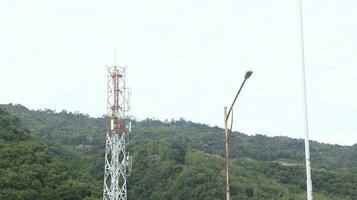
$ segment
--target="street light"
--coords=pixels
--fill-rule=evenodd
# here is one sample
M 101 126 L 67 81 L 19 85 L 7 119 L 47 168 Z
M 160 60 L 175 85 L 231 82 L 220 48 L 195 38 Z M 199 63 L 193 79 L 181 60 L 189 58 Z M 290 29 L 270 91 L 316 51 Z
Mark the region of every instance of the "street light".
M 249 79 L 253 72 L 251 71 L 247 71 L 244 77 L 244 79 L 229 109 L 228 114 L 227 112 L 227 108 L 225 105 L 224 110 L 224 115 L 225 135 L 225 157 L 226 177 L 226 198 L 227 200 L 231 200 L 230 182 L 229 171 L 229 157 L 228 144 L 230 136 L 232 132 L 233 118 L 233 111 L 232 113 L 233 108 L 234 105 L 247 79 Z M 232 114 L 231 120 L 230 129 L 228 129 L 228 122 L 229 116 Z

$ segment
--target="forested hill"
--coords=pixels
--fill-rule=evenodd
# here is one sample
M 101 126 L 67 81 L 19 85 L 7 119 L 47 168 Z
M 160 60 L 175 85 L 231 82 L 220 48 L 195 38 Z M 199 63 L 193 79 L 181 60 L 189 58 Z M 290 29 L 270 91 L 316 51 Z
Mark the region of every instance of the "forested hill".
M 25 106 L 8 104 L 2 106 L 11 113 L 20 118 L 33 135 L 42 139 L 80 148 L 104 148 L 105 140 L 105 122 L 104 118 L 92 118 L 87 115 L 71 113 L 66 111 L 56 112 L 48 109 L 40 111 L 29 110 Z M 223 155 L 223 129 L 217 127 L 213 127 L 184 120 L 163 122 L 156 120 L 148 119 L 143 121 L 133 121 L 133 132 L 131 136 L 131 142 L 164 140 L 173 142 L 190 149 L 194 149 L 213 154 Z M 304 164 L 304 141 L 302 140 L 285 137 L 269 137 L 262 135 L 249 136 L 238 132 L 233 132 L 230 144 L 231 158 L 249 158 L 261 161 L 280 161 L 300 165 Z M 346 146 L 325 144 L 311 141 L 311 154 L 312 166 L 317 169 L 327 169 L 357 173 L 357 144 L 353 146 Z
M 0 180 L 0 195 L 11 195 L 15 196 L 5 199 L 46 199 L 46 195 L 52 195 L 57 197 L 47 199 L 101 199 L 104 158 L 105 120 L 101 118 L 93 118 L 79 113 L 57 112 L 50 110 L 34 111 L 19 105 L 9 105 L 0 106 L 18 118 L 12 116 L 1 110 L 7 118 L 13 119 L 12 126 L 20 129 L 16 131 L 10 131 L 4 126 L 0 126 L 0 177 L 5 177 Z M 212 127 L 183 120 L 166 122 L 148 119 L 143 121 L 134 121 L 131 137 L 130 151 L 133 156 L 133 170 L 128 186 L 130 199 L 178 199 L 224 199 L 224 175 L 222 154 L 223 150 L 223 129 L 216 127 Z M 249 136 L 239 133 L 234 133 L 230 145 L 232 161 L 232 189 L 233 199 L 249 199 L 258 200 L 271 199 L 294 200 L 305 199 L 304 152 L 304 145 L 302 140 L 293 139 L 285 137 L 268 137 L 263 135 Z M 315 199 L 330 200 L 357 200 L 357 145 L 351 146 L 330 145 L 312 142 L 312 170 Z M 38 184 L 35 180 L 41 175 L 36 174 L 27 179 L 28 185 L 35 184 L 37 188 L 28 190 L 34 192 L 33 196 L 23 194 L 24 186 L 19 186 L 22 180 L 13 178 L 9 175 L 2 176 L 12 170 L 13 176 L 21 172 L 20 168 L 27 167 L 26 162 L 19 161 L 15 164 L 7 165 L 2 162 L 10 151 L 19 152 L 12 156 L 22 158 L 23 146 L 12 145 L 14 141 L 5 139 L 7 137 L 20 137 L 19 141 L 30 141 L 44 147 L 23 152 L 27 155 L 37 155 L 47 149 L 45 154 L 51 158 L 45 162 L 33 159 L 32 164 L 43 165 L 45 171 L 53 171 L 60 167 L 66 175 L 56 180 L 51 180 L 51 173 L 42 173 Z M 4 119 L 0 117 L 0 125 L 9 124 Z M 70 188 L 75 188 L 76 192 L 71 191 Z
M 89 176 L 85 176 L 81 173 L 77 173 L 78 168 L 81 158 L 58 146 L 54 145 L 49 145 L 31 136 L 28 130 L 22 126 L 21 122 L 18 118 L 11 115 L 5 111 L 0 107 L 0 199 L 19 200 L 40 200 L 81 199 L 89 199 L 93 196 L 98 196 L 98 191 L 93 187 L 96 187 L 96 180 Z

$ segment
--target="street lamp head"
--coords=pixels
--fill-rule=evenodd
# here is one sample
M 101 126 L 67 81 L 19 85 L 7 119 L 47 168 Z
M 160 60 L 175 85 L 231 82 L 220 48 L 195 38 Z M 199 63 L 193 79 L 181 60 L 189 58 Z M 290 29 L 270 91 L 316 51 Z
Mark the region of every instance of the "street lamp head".
M 252 75 L 253 71 L 247 71 L 245 75 L 245 79 L 247 79 Z

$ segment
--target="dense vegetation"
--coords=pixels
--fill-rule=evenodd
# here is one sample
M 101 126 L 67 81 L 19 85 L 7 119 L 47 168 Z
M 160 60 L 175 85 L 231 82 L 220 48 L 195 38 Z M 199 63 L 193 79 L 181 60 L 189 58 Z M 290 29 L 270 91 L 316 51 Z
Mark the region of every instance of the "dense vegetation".
M 105 123 L 104 118 L 93 118 L 79 113 L 55 112 L 51 110 L 33 111 L 22 106 L 9 104 L 0 109 L 0 199 L 101 199 L 102 188 Z M 223 149 L 222 129 L 182 120 L 164 122 L 148 119 L 140 122 L 134 120 L 130 151 L 133 156 L 133 170 L 128 185 L 130 199 L 178 199 L 224 199 L 224 177 L 222 153 Z M 271 199 L 294 200 L 305 199 L 304 150 L 303 141 L 284 137 L 269 137 L 262 135 L 250 136 L 235 132 L 231 140 L 232 170 L 232 189 L 233 199 L 247 199 L 258 200 Z M 313 183 L 315 199 L 328 200 L 357 200 L 357 145 L 351 146 L 330 145 L 312 142 Z
M 9 199 L 13 200 L 22 199 L 45 199 L 88 199 L 92 196 L 98 196 L 99 191 L 96 188 L 96 179 L 76 172 L 75 170 L 81 170 L 76 167 L 77 162 L 75 161 L 78 157 L 55 145 L 49 145 L 30 136 L 29 131 L 22 126 L 19 119 L 9 114 L 0 108 L 0 199 Z

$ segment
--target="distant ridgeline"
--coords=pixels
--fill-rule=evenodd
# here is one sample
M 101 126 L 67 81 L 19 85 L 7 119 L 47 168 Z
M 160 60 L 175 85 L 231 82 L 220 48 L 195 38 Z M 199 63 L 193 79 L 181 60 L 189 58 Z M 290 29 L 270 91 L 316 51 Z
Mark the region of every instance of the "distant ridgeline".
M 75 154 L 55 144 L 48 144 L 30 135 L 29 130 L 24 127 L 19 119 L 6 111 L 0 107 L 0 199 L 19 200 L 42 200 L 81 199 L 88 199 L 93 196 L 98 197 L 98 189 L 94 178 L 86 176 L 79 172 L 80 168 L 76 165 L 82 160 Z
M 0 199 L 101 199 L 104 161 L 105 127 L 105 118 L 92 118 L 86 115 L 64 111 L 56 112 L 48 109 L 35 111 L 20 105 L 0 105 Z M 180 199 L 224 199 L 224 192 L 223 129 L 183 120 L 173 121 L 161 121 L 148 119 L 143 121 L 134 121 L 130 150 L 133 154 L 133 171 L 129 181 L 129 199 Z M 230 146 L 232 161 L 232 191 L 233 199 L 254 199 L 258 200 L 271 199 L 305 199 L 304 148 L 303 140 L 294 139 L 286 137 L 269 137 L 261 135 L 250 136 L 236 132 L 232 136 Z M 330 200 L 357 200 L 357 145 L 349 146 L 333 145 L 311 142 L 312 175 L 315 199 Z

